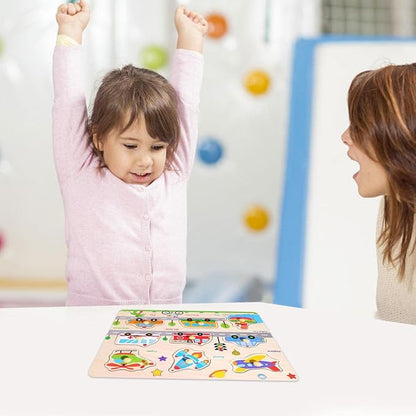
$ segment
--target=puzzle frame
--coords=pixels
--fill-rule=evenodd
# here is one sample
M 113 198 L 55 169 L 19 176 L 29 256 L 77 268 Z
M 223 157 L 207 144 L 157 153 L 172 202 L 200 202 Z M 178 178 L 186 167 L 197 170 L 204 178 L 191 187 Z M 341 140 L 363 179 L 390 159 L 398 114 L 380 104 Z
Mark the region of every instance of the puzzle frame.
M 94 377 L 179 379 L 247 380 L 258 381 L 298 381 L 298 376 L 257 312 L 160 310 L 139 310 L 123 309 L 118 312 L 89 370 L 89 376 Z

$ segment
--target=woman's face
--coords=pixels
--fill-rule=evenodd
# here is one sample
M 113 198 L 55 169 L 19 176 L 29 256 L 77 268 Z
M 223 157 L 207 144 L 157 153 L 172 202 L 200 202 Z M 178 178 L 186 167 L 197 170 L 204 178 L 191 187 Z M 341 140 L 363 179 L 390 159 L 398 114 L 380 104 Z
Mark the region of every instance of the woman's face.
M 341 138 L 344 144 L 348 145 L 348 150 L 347 155 L 354 161 L 358 162 L 360 169 L 353 176 L 353 178 L 356 182 L 358 186 L 358 192 L 363 197 L 374 197 L 389 194 L 389 188 L 386 171 L 380 164 L 372 159 L 362 150 L 353 143 L 350 136 L 349 128 L 342 134 Z

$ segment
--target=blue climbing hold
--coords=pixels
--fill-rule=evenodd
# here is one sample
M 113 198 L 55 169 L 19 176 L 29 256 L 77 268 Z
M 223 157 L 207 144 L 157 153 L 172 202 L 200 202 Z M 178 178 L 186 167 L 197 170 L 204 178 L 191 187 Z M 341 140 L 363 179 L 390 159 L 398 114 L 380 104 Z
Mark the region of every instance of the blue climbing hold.
M 218 162 L 221 158 L 223 154 L 223 147 L 221 143 L 217 139 L 210 137 L 208 137 L 201 142 L 198 149 L 198 153 L 199 157 L 204 163 L 209 164 L 214 164 Z

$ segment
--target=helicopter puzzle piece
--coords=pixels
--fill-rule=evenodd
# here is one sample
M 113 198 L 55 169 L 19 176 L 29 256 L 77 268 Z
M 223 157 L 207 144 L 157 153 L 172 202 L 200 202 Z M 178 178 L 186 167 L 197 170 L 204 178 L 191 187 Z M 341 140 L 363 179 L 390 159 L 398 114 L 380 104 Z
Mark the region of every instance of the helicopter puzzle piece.
M 248 314 L 240 315 L 234 314 L 236 315 L 229 315 L 227 319 L 233 323 L 237 328 L 242 329 L 247 329 L 250 324 L 260 323 L 262 322 L 258 315 L 250 315 Z
M 187 369 L 196 370 L 200 370 L 206 367 L 210 364 L 210 360 L 203 355 L 205 354 L 201 351 L 193 351 L 193 352 L 188 349 L 183 349 L 178 351 L 173 355 L 174 359 L 174 363 L 169 370 L 171 372 L 179 371 Z
M 236 360 L 232 362 L 234 372 L 240 373 L 252 370 L 266 369 L 274 372 L 278 372 L 282 371 L 276 360 L 273 361 L 265 360 L 266 357 L 271 358 L 264 354 L 257 355 L 253 355 L 249 356 L 242 360 Z
M 149 367 L 155 366 L 155 364 L 149 360 L 145 358 L 140 356 L 136 350 L 136 354 L 132 351 L 125 351 L 119 350 L 113 352 L 110 356 L 108 361 L 105 364 L 105 366 L 108 370 L 113 371 L 121 370 L 134 371 L 143 370 Z

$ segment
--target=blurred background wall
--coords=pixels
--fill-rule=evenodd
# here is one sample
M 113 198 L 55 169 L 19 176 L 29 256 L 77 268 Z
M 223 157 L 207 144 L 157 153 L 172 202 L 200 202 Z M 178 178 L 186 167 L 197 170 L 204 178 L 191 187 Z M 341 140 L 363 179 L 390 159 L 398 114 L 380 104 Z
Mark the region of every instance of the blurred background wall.
M 91 0 L 92 15 L 84 40 L 85 70 L 87 77 L 87 101 L 91 101 L 101 78 L 109 69 L 129 63 L 148 67 L 169 76 L 169 60 L 177 40 L 172 18 L 175 7 L 181 2 L 205 15 L 211 27 L 205 43 L 205 73 L 202 93 L 198 151 L 189 187 L 188 281 L 184 297 L 185 302 L 200 302 L 251 300 L 276 301 L 282 209 L 285 193 L 288 142 L 291 126 L 289 122 L 293 95 L 294 46 L 299 38 L 318 38 L 322 35 L 395 36 L 413 36 L 416 2 L 412 0 L 226 0 L 151 0 Z M 56 36 L 55 11 L 60 2 L 41 0 L 8 2 L 0 0 L 1 10 L 0 25 L 0 306 L 61 305 L 65 298 L 65 256 L 63 208 L 53 165 L 51 139 L 51 111 L 52 101 L 51 58 Z M 356 211 L 358 227 L 365 237 L 367 250 L 354 251 L 354 240 L 339 237 L 334 241 L 342 252 L 353 252 L 347 261 L 358 263 L 360 267 L 337 281 L 336 271 L 323 265 L 327 256 L 323 245 L 317 267 L 324 280 L 302 280 L 303 306 L 333 308 L 336 303 L 347 311 L 357 308 L 357 300 L 350 296 L 349 290 L 362 290 L 360 313 L 370 315 L 374 309 L 374 291 L 376 275 L 372 234 L 375 227 L 374 200 L 367 216 Z M 336 47 L 322 58 L 310 60 L 303 72 L 318 74 L 314 89 L 316 98 L 337 90 L 335 99 L 320 100 L 316 107 L 323 111 L 330 104 L 330 114 L 318 112 L 309 130 L 318 129 L 321 140 L 315 151 L 333 161 L 332 151 L 325 153 L 327 140 L 336 143 L 335 152 L 346 160 L 346 151 L 338 138 L 348 124 L 345 99 L 348 83 L 366 52 L 362 51 L 350 58 Z M 353 204 L 367 204 L 357 197 L 350 171 L 354 166 L 348 165 L 347 179 L 340 183 L 334 178 L 334 188 L 345 186 Z M 304 191 L 316 196 L 331 211 L 331 191 L 316 193 L 313 186 Z M 337 69 L 353 62 L 340 84 L 337 80 Z M 327 177 L 331 183 L 332 172 L 339 164 L 335 163 L 328 167 Z M 381 63 L 377 55 L 364 64 L 375 65 Z M 335 302 L 344 295 L 335 290 L 344 287 L 345 302 Z M 307 246 L 320 250 L 315 238 Z M 309 224 L 320 224 L 310 216 L 305 216 Z M 408 50 L 398 57 L 403 59 L 414 52 Z M 310 294 L 309 287 L 314 287 L 319 299 Z M 326 117 L 331 118 L 331 129 L 326 129 Z M 305 227 L 305 239 L 314 235 Z M 344 220 L 336 216 L 334 228 Z M 295 92 L 301 100 L 304 90 Z M 308 179 L 314 177 L 314 170 L 308 173 Z M 356 285 L 345 285 L 350 278 Z M 353 211 L 345 206 L 346 215 Z M 308 259 L 308 250 L 301 255 Z

